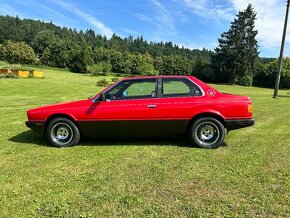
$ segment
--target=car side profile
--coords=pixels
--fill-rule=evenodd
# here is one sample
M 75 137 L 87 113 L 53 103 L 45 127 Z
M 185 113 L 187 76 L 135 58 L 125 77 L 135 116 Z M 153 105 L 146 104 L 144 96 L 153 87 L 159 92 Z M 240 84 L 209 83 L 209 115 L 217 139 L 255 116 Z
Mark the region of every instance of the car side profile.
M 54 146 L 61 147 L 66 147 L 73 146 L 79 143 L 81 136 L 96 138 L 100 137 L 141 136 L 187 136 L 194 145 L 204 148 L 217 148 L 223 143 L 226 133 L 232 130 L 254 125 L 252 102 L 249 97 L 222 93 L 194 77 L 190 76 L 150 76 L 146 77 L 132 77 L 123 79 L 108 87 L 104 90 L 93 97 L 88 99 L 72 102 L 50 105 L 29 110 L 27 112 L 28 121 L 26 121 L 26 126 L 46 137 Z

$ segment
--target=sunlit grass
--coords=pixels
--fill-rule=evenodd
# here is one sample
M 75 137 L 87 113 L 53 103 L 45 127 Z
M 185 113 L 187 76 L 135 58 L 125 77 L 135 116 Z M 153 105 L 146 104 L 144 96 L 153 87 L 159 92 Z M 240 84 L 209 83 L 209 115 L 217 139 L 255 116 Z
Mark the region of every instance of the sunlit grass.
M 161 140 L 116 140 L 106 141 L 90 140 L 82 141 L 80 146 L 64 149 L 58 149 L 50 146 L 48 142 L 33 133 L 24 125 L 27 109 L 53 103 L 87 98 L 103 89 L 96 86 L 96 81 L 104 77 L 96 77 L 68 72 L 51 68 L 42 68 L 45 79 L 0 79 L 0 217 L 103 217 L 107 216 L 138 217 L 187 217 L 202 216 L 255 217 L 289 217 L 290 167 L 290 95 L 288 90 L 283 90 L 278 93 L 284 97 L 272 100 L 273 90 L 267 89 L 220 85 L 212 85 L 220 91 L 250 96 L 253 101 L 256 126 L 231 132 L 227 135 L 224 146 L 214 150 L 206 150 L 186 146 L 184 142 L 177 139 Z

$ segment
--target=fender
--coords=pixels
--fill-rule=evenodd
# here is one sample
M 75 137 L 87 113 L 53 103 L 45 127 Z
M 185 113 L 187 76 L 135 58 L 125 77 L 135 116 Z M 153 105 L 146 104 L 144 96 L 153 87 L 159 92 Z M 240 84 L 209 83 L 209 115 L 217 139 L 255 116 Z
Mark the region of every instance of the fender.
M 219 111 L 212 109 L 203 110 L 205 109 L 201 110 L 199 110 L 195 112 L 191 118 L 191 120 L 195 119 L 196 117 L 201 115 L 204 114 L 211 114 L 219 117 L 223 120 L 225 120 L 225 118 Z
M 77 120 L 74 115 L 73 115 L 69 113 L 52 113 L 48 115 L 44 121 L 46 123 L 53 119 L 53 118 L 60 117 L 65 117 L 70 119 L 75 122 L 77 121 Z

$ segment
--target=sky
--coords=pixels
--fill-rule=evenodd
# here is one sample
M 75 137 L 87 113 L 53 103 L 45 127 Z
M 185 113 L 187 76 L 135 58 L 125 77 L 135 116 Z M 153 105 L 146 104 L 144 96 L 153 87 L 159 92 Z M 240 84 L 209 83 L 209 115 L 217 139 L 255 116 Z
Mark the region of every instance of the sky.
M 44 0 L 40 1 L 36 0 L 0 0 L 0 15 L 7 15 L 40 20 L 47 22 L 52 21 L 55 25 L 70 27 L 80 30 L 93 29 L 96 33 L 111 37 L 113 32 L 122 37 L 132 35 L 135 37 L 142 35 L 147 41 L 171 41 L 175 44 L 192 49 L 213 49 L 218 46 L 218 39 L 223 32 L 228 31 L 233 20 L 238 12 L 244 10 L 250 2 L 257 13 L 256 28 L 258 32 L 257 38 L 261 57 L 279 57 L 284 22 L 286 10 L 286 0 L 80 0 Z M 290 24 L 289 22 L 286 40 L 285 55 L 290 57 Z

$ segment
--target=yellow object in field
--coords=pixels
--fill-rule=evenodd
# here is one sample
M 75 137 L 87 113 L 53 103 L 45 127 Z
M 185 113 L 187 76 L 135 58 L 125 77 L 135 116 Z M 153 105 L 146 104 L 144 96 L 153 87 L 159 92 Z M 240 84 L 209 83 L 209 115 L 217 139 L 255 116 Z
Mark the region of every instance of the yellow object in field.
M 28 77 L 29 73 L 29 71 L 23 71 L 17 70 L 13 72 L 20 77 Z
M 41 78 L 43 77 L 43 73 L 40 71 L 30 71 L 29 74 L 34 77 Z
M 0 73 L 6 73 L 4 74 L 11 73 L 11 70 L 9 69 L 0 69 Z

